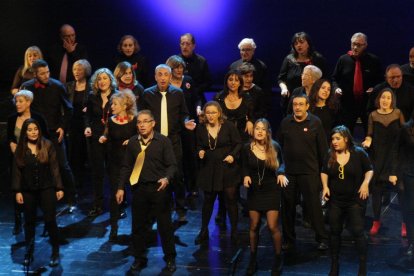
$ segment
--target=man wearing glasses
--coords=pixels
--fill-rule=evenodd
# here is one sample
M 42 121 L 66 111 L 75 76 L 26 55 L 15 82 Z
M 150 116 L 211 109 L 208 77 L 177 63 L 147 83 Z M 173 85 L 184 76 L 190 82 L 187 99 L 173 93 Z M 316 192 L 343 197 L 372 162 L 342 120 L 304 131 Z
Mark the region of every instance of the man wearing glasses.
M 320 119 L 308 112 L 309 106 L 309 101 L 308 96 L 301 94 L 292 97 L 293 114 L 287 115 L 282 121 L 277 135 L 277 139 L 282 148 L 285 164 L 285 172 L 290 184 L 282 189 L 282 215 L 283 235 L 284 241 L 282 248 L 288 251 L 294 249 L 296 240 L 295 229 L 296 203 L 298 190 L 303 196 L 304 204 L 316 236 L 316 240 L 318 244 L 317 250 L 324 250 L 328 249 L 328 236 L 325 230 L 319 194 L 322 186 L 320 178 L 320 173 L 324 156 L 328 150 L 328 146 L 326 136 Z
M 341 56 L 338 60 L 332 76 L 333 88 L 336 94 L 340 96 L 341 108 L 341 119 L 345 125 L 350 128 L 351 134 L 359 117 L 362 121 L 365 132 L 367 128 L 367 122 L 368 114 L 366 110 L 369 94 L 373 91 L 373 87 L 377 84 L 381 82 L 381 67 L 380 60 L 374 55 L 366 51 L 368 44 L 366 35 L 362 33 L 355 33 L 351 39 L 351 49 L 345 54 Z
M 171 193 L 169 185 L 177 170 L 177 166 L 171 142 L 168 138 L 153 130 L 156 124 L 153 114 L 148 110 L 143 110 L 138 113 L 137 120 L 138 135 L 131 137 L 126 148 L 125 155 L 121 169 L 116 198 L 119 205 L 122 201 L 124 197 L 125 183 L 130 183 L 132 194 L 132 234 L 133 250 L 135 259 L 130 268 L 134 272 L 142 269 L 147 266 L 146 248 L 146 243 L 148 231 L 148 214 L 151 213 L 156 217 L 159 234 L 161 238 L 161 243 L 164 254 L 164 259 L 168 265 L 162 270 L 173 273 L 176 269 L 175 261 L 176 253 L 174 241 L 173 226 L 171 220 Z

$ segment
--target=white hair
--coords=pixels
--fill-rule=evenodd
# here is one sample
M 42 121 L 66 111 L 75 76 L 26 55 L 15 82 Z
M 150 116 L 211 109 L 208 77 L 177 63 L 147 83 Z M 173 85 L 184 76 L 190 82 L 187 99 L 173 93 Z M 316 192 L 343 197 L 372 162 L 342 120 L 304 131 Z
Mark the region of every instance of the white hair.
M 160 64 L 155 68 L 155 72 L 156 74 L 158 70 L 164 68 L 162 69 L 167 69 L 168 72 L 171 73 L 171 67 L 166 64 Z
M 362 37 L 365 41 L 367 44 L 367 37 L 364 33 L 358 32 L 354 34 L 353 35 L 351 38 L 351 42 L 357 38 L 360 37 Z
M 313 65 L 308 65 L 306 66 L 305 66 L 303 71 L 308 70 L 311 72 L 312 78 L 315 80 L 313 81 L 319 80 L 322 76 L 322 72 L 317 66 Z
M 251 38 L 245 38 L 243 39 L 242 39 L 238 45 L 238 48 L 241 49 L 242 45 L 247 44 L 252 45 L 250 46 L 254 49 L 256 49 L 257 46 L 256 45 L 253 39 Z

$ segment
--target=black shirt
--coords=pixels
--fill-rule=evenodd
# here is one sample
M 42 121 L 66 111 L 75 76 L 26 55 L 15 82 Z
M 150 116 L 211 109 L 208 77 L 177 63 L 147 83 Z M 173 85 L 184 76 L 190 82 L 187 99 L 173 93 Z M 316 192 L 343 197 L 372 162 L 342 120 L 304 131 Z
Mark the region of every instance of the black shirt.
M 404 80 L 408 82 L 409 83 L 414 86 L 414 68 L 411 67 L 409 63 L 402 65 L 401 68 L 403 75 Z
M 166 92 L 168 120 L 168 136 L 174 145 L 178 141 L 181 133 L 182 128 L 186 120 L 188 120 L 189 116 L 185 100 L 184 95 L 181 89 L 174 87 L 176 86 L 169 85 Z M 144 93 L 141 99 L 138 103 L 139 110 L 147 109 L 151 110 L 156 121 L 155 130 L 160 132 L 161 118 L 161 105 L 162 95 L 157 85 L 151 87 L 144 90 Z
M 53 130 L 53 132 L 59 128 L 67 129 L 71 120 L 73 109 L 72 105 L 67 96 L 66 90 L 61 82 L 52 78 L 49 78 L 49 82 L 46 84 L 39 84 L 36 78 L 22 84 L 22 88 L 33 92 L 34 98 L 31 107 L 32 110 L 41 114 L 45 119 L 50 130 Z M 38 86 L 40 85 L 44 85 L 44 88 Z
M 348 162 L 343 167 L 343 172 L 340 179 L 339 172 L 339 163 L 335 162 L 331 167 L 327 166 L 330 156 L 328 153 L 323 164 L 322 173 L 329 175 L 328 176 L 328 184 L 330 191 L 330 200 L 338 201 L 342 203 L 346 203 L 360 201 L 358 192 L 365 176 L 366 172 L 373 170 L 373 167 L 367 154 L 361 147 L 356 147 L 350 150 L 350 157 Z
M 286 174 L 319 174 L 322 164 L 323 158 L 328 149 L 328 146 L 324 130 L 320 119 L 310 113 L 309 112 L 307 118 L 301 122 L 297 122 L 292 115 L 287 115 L 282 121 L 278 133 L 278 141 L 282 148 L 285 164 L 285 170 Z
M 141 183 L 156 183 L 161 179 L 166 177 L 170 182 L 177 170 L 177 164 L 171 143 L 168 138 L 155 131 L 153 137 L 145 152 L 145 158 L 137 186 Z M 141 151 L 141 147 L 139 141 L 139 135 L 135 135 L 129 139 L 120 173 L 120 177 L 118 183 L 118 189 L 124 189 L 124 183 L 129 183 L 129 179 L 133 170 L 138 155 Z
M 253 82 L 265 91 L 265 93 L 269 93 L 270 87 L 268 80 L 267 68 L 266 64 L 262 61 L 253 57 L 248 63 L 252 64 L 254 66 L 255 70 L 253 73 Z M 230 69 L 238 69 L 240 65 L 244 62 L 241 58 L 230 65 Z

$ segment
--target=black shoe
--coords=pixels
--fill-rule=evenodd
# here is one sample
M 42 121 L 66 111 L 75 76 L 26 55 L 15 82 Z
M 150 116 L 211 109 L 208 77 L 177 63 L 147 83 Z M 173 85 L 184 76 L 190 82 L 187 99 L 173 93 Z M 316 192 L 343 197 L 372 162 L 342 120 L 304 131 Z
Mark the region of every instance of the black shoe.
M 358 276 L 366 276 L 367 274 L 366 261 L 366 257 L 362 258 L 360 258 L 359 265 Z
M 176 271 L 176 266 L 175 259 L 171 259 L 169 260 L 168 260 L 166 265 L 163 270 L 164 271 L 172 273 Z
M 409 256 L 413 256 L 414 254 L 414 244 L 410 244 L 407 249 L 405 253 L 405 255 Z
M 23 264 L 24 266 L 28 266 L 32 263 L 34 259 L 33 257 L 33 253 L 31 252 L 27 252 L 24 257 Z
M 127 218 L 127 213 L 125 209 L 121 210 L 119 215 L 119 219 L 123 219 Z
M 130 268 L 133 271 L 137 271 L 142 269 L 146 267 L 147 265 L 147 260 L 139 258 L 135 258 L 135 259 Z
M 277 276 L 281 275 L 282 268 L 283 266 L 283 262 L 282 255 L 278 254 L 280 255 L 276 255 L 275 258 L 272 268 L 271 273 L 272 276 Z
M 328 246 L 326 243 L 322 242 L 320 242 L 317 248 L 319 251 L 324 251 L 330 248 Z
M 46 226 L 44 226 L 43 231 L 41 235 L 41 237 L 48 237 L 49 235 L 48 230 L 47 232 Z
M 118 229 L 114 227 L 115 228 L 111 228 L 110 234 L 109 237 L 109 241 L 111 242 L 115 242 L 117 241 L 117 237 Z
M 68 205 L 68 213 L 73 214 L 76 209 L 76 205 L 71 203 L 69 204 Z
M 103 213 L 103 210 L 101 208 L 95 207 L 91 209 L 88 214 L 88 217 L 94 217 L 98 216 Z
M 209 233 L 208 229 L 201 229 L 195 240 L 195 245 L 197 245 L 209 240 Z
M 328 276 L 338 276 L 339 274 L 339 261 L 337 257 L 333 257 L 331 261 L 331 265 L 330 272 L 329 272 Z
M 53 253 L 51 256 L 49 264 L 50 267 L 55 267 L 59 265 L 60 263 L 60 258 L 59 253 Z
M 249 275 L 254 275 L 256 272 L 258 268 L 258 264 L 255 256 L 251 256 L 250 259 L 249 264 L 246 271 L 246 275 L 251 276 Z

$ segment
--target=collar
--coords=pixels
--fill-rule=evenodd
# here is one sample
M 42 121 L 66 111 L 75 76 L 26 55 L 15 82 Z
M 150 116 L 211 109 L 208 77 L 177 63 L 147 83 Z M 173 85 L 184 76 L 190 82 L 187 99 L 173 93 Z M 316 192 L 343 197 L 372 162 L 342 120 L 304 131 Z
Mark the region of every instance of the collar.
M 289 116 L 291 116 L 290 118 L 291 123 L 292 121 L 296 123 L 301 123 L 305 121 L 310 121 L 310 117 L 311 115 L 309 111 L 307 111 L 307 115 L 306 119 L 300 122 L 296 121 L 296 120 L 293 113 Z

